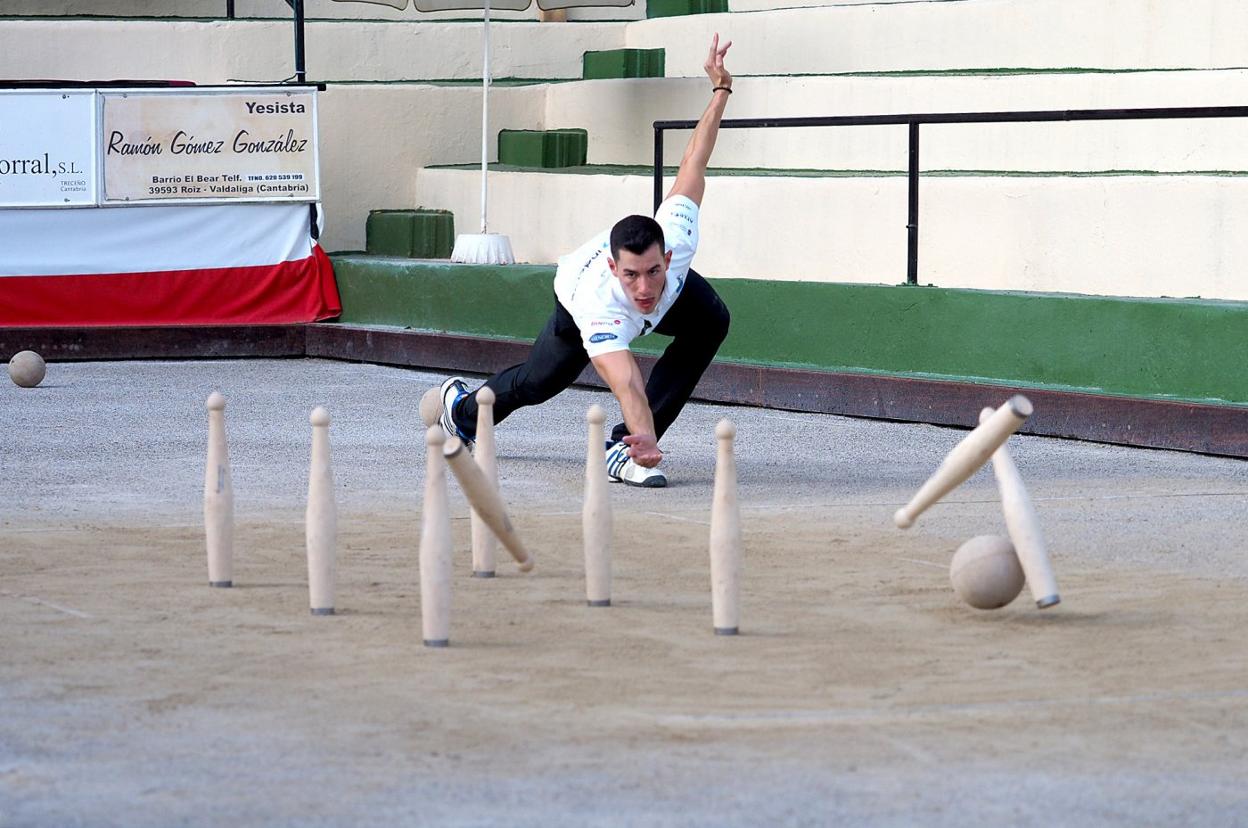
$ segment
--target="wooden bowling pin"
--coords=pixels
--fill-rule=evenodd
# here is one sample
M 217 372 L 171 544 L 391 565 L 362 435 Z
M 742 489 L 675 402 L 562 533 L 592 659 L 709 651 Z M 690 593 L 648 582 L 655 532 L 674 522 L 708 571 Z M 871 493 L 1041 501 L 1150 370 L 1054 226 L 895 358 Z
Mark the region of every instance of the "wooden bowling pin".
M 316 407 L 311 414 L 312 440 L 306 519 L 306 545 L 311 614 L 316 615 L 334 615 L 336 547 L 336 510 L 330 454 L 329 433 L 330 415 L 324 407 Z
M 446 438 L 442 426 L 436 424 L 426 429 L 427 460 L 419 555 L 423 644 L 428 647 L 447 647 L 449 642 L 452 569 L 452 545 L 445 466 L 442 452 Z
M 997 448 L 1017 430 L 1032 412 L 1031 403 L 1022 395 L 1014 395 L 952 449 L 938 468 L 907 504 L 895 513 L 894 522 L 898 528 L 909 528 L 924 511 L 970 477 L 987 462 Z
M 587 413 L 588 431 L 584 500 L 582 516 L 587 602 L 590 607 L 604 607 L 611 605 L 611 554 L 612 512 L 609 498 L 604 446 L 604 426 L 606 413 L 600 405 L 592 405 Z
M 739 627 L 739 599 L 743 549 L 737 493 L 737 475 L 733 450 L 733 442 L 736 433 L 735 424 L 725 419 L 717 423 L 716 434 L 718 444 L 710 527 L 710 563 L 712 587 L 713 628 L 716 635 L 737 635 Z
M 497 490 L 499 482 L 497 466 L 493 416 L 494 392 L 485 385 L 476 391 L 476 402 L 478 407 L 476 441 L 473 457 L 489 483 Z M 480 515 L 473 509 L 471 517 L 471 526 L 473 577 L 491 578 L 495 576 L 497 540 Z
M 450 469 L 457 479 L 470 505 L 482 518 L 519 564 L 519 569 L 524 572 L 530 571 L 534 564 L 533 556 L 528 552 L 513 527 L 497 489 L 489 483 L 484 474 L 468 452 L 459 438 L 453 437 L 448 439 L 443 449 L 444 456 Z
M 426 427 L 432 426 L 439 423 L 442 411 L 442 402 L 440 394 L 440 388 L 435 386 L 427 390 L 420 400 L 418 408 L 421 419 Z
M 991 457 L 999 490 L 1008 533 L 1013 544 L 1032 596 L 1038 608 L 1043 609 L 1059 604 L 1061 600 L 1055 575 L 1034 507 L 1026 487 L 1006 445 L 1002 444 Z M 993 409 L 985 407 L 980 416 L 982 422 L 991 417 Z
M 208 439 L 204 486 L 204 518 L 210 587 L 232 587 L 233 536 L 234 526 L 234 501 L 224 417 L 225 397 L 215 390 L 205 402 L 208 413 Z

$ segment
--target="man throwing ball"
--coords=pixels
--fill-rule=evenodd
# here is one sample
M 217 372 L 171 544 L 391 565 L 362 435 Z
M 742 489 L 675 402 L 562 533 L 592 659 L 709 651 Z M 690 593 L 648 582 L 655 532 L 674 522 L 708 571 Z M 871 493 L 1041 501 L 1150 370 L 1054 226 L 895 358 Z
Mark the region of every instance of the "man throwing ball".
M 485 382 L 496 394 L 494 414 L 497 423 L 520 407 L 543 403 L 571 385 L 590 362 L 620 403 L 624 421 L 614 427 L 605 450 L 608 475 L 614 481 L 641 487 L 664 487 L 668 481 L 658 467 L 664 456 L 657 442 L 680 413 L 729 330 L 729 311 L 707 281 L 690 267 L 698 244 L 698 215 L 705 188 L 706 169 L 733 84 L 723 61 L 732 42 L 720 46 L 715 34 L 704 66 L 712 84 L 712 97 L 687 146 L 674 185 L 652 218 L 633 214 L 559 260 L 554 285 L 556 297 L 555 310 L 538 337 L 526 362 L 503 370 Z M 470 442 L 475 436 L 477 402 L 462 378 L 452 377 L 442 384 L 442 424 L 448 433 Z M 645 382 L 629 346 L 633 339 L 654 332 L 674 337 Z

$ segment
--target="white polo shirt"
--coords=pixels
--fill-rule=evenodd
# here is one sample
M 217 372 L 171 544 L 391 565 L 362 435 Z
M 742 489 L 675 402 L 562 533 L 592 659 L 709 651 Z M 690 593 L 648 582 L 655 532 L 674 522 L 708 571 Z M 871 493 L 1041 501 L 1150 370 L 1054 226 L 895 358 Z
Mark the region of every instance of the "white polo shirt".
M 554 285 L 557 299 L 571 315 L 579 328 L 585 350 L 591 358 L 614 351 L 627 350 L 633 338 L 651 333 L 675 302 L 684 286 L 698 242 L 698 206 L 685 196 L 678 195 L 667 198 L 653 216 L 664 232 L 666 250 L 672 253 L 663 291 L 651 313 L 643 314 L 631 301 L 610 269 L 610 228 L 598 234 L 575 251 L 559 259 Z

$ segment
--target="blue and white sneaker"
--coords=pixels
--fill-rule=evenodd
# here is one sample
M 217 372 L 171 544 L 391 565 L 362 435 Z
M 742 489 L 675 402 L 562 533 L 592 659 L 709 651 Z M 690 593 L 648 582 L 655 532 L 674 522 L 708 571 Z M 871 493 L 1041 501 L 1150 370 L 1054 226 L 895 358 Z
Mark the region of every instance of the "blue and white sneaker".
M 442 404 L 442 411 L 440 419 L 440 424 L 449 437 L 459 437 L 469 449 L 473 448 L 474 440 L 463 432 L 457 425 L 452 414 L 455 405 L 471 393 L 462 377 L 451 377 L 443 382 L 440 389 Z
M 667 479 L 663 472 L 655 468 L 647 468 L 636 464 L 628 454 L 629 446 L 621 440 L 609 446 L 606 450 L 606 464 L 609 481 L 620 482 L 630 486 L 653 488 L 667 487 Z

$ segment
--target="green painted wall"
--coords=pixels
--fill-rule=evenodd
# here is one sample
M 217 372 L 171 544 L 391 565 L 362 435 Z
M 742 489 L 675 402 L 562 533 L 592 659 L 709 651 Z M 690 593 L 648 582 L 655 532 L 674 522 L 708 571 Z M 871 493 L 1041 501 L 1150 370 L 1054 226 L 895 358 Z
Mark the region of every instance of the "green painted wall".
M 1248 303 L 1197 300 L 1143 299 L 997 292 L 919 287 L 711 279 L 733 313 L 732 330 L 720 353 L 720 359 L 788 366 L 1020 384 L 1139 396 L 1248 403 Z M 536 335 L 553 307 L 553 266 L 472 266 L 373 259 L 365 256 L 339 256 L 334 259 L 344 310 L 341 322 L 401 326 L 526 340 Z M 652 335 L 636 350 L 651 353 L 662 348 L 666 340 Z

